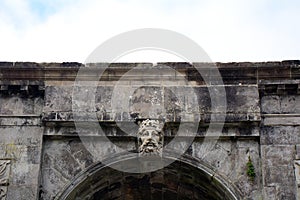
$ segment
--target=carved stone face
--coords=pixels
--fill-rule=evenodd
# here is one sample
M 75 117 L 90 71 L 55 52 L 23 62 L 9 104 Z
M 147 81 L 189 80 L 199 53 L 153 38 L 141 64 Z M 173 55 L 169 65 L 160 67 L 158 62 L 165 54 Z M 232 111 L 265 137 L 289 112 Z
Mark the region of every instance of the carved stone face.
M 139 140 L 139 150 L 140 154 L 145 155 L 145 154 L 152 155 L 160 155 L 161 153 L 162 148 L 163 144 L 163 139 L 161 129 L 157 128 L 159 127 L 152 126 L 159 123 L 156 121 L 151 121 L 153 122 L 152 124 L 150 120 L 147 121 L 146 121 L 142 124 L 138 134 Z
M 149 129 L 151 130 L 146 130 L 142 133 L 140 137 L 141 143 L 140 150 L 141 150 L 146 153 L 154 152 L 158 150 L 161 146 L 160 142 L 161 138 L 161 135 L 155 130 L 153 130 Z

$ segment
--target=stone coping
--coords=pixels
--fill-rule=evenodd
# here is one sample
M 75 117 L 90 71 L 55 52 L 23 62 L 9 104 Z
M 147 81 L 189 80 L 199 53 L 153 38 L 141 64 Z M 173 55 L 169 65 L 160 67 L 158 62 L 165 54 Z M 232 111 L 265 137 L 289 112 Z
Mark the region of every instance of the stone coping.
M 300 78 L 300 60 L 288 60 L 290 61 L 272 62 L 253 62 L 207 63 L 168 62 L 160 62 L 156 64 L 148 63 L 112 63 L 102 75 L 100 81 L 107 81 L 105 82 L 117 81 L 122 77 L 126 76 L 126 72 L 139 65 L 136 76 L 128 76 L 128 80 L 141 79 L 141 74 L 143 69 L 148 69 L 152 67 L 161 68 L 159 67 L 167 66 L 175 70 L 174 74 L 179 73 L 184 75 L 188 81 L 195 82 L 200 85 L 206 84 L 201 76 L 206 76 L 213 81 L 216 73 L 215 68 L 211 67 L 217 67 L 222 77 L 224 84 L 269 84 L 264 80 L 274 80 L 278 81 L 287 80 L 296 80 Z M 80 67 L 90 69 L 85 76 L 86 78 L 95 80 L 97 73 L 93 73 L 102 66 L 106 67 L 108 63 L 94 63 L 85 65 L 81 63 L 75 62 L 49 63 L 21 62 L 0 62 L 0 78 L 1 82 L 6 81 L 20 80 L 35 81 L 73 81 L 77 78 L 77 73 Z M 199 73 L 195 68 L 201 69 L 201 75 Z M 155 74 L 153 74 L 149 77 L 156 78 Z
M 220 68 L 239 68 L 252 67 L 256 68 L 273 67 L 289 67 L 300 68 L 300 60 L 285 60 L 281 61 L 277 61 L 257 62 L 211 62 L 213 63 L 198 62 L 192 63 L 192 64 L 200 67 L 214 65 Z M 11 67 L 16 68 L 51 68 L 55 67 L 66 68 L 78 68 L 86 65 L 82 63 L 76 62 L 39 62 L 41 63 L 33 62 L 6 62 L 0 61 L 0 68 L 7 68 Z M 176 68 L 182 68 L 191 67 L 191 63 L 185 62 L 158 62 L 155 66 L 165 65 Z M 114 63 L 110 64 L 110 67 L 118 68 L 119 67 L 123 68 L 126 67 L 131 67 L 136 65 L 140 65 L 153 66 L 153 63 L 144 62 L 134 63 L 127 62 L 125 63 Z M 97 66 L 105 65 L 108 63 L 91 63 L 85 66 Z

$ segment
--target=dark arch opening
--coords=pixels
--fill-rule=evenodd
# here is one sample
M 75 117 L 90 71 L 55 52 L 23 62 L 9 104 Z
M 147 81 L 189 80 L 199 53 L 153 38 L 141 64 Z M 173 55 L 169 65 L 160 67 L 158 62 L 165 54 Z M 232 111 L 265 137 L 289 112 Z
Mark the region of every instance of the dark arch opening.
M 96 164 L 80 175 L 69 185 L 65 189 L 56 199 L 71 200 L 108 200 L 112 199 L 119 200 L 155 200 L 168 199 L 175 200 L 179 199 L 196 200 L 218 200 L 220 199 L 225 200 L 242 199 L 239 191 L 224 179 L 216 174 L 209 168 L 199 161 L 186 156 L 177 160 L 168 166 L 156 171 L 141 174 L 137 173 L 129 173 L 119 171 L 107 166 L 104 166 L 100 163 Z M 130 165 L 130 158 L 123 159 L 122 161 L 114 162 L 110 165 L 121 164 L 125 166 Z M 163 158 L 166 159 L 173 159 L 171 158 Z

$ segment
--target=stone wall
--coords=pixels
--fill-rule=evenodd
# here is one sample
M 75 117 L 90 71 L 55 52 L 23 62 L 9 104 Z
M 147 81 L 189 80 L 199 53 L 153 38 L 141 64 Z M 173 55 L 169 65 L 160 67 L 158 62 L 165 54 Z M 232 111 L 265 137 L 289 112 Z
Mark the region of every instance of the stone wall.
M 221 177 L 237 191 L 243 199 L 295 199 L 300 196 L 300 88 L 300 61 L 285 61 L 281 62 L 251 63 L 196 63 L 192 65 L 187 63 L 158 63 L 157 67 L 149 63 L 121 63 L 113 64 L 103 73 L 95 90 L 95 108 L 85 107 L 86 102 L 78 103 L 81 113 L 95 113 L 104 132 L 111 142 L 103 140 L 100 132 L 87 132 L 85 137 L 91 137 L 96 146 L 101 147 L 96 157 L 81 142 L 74 124 L 72 101 L 75 79 L 80 67 L 91 69 L 87 77 L 96 77 L 97 73 L 93 67 L 102 65 L 100 64 L 91 64 L 87 66 L 77 63 L 0 63 L 0 181 L 5 180 L 0 186 L 0 199 L 53 199 L 63 192 L 65 187 L 75 181 L 79 174 L 92 167 L 111 152 L 116 152 L 116 146 L 133 152 L 137 150 L 136 127 L 129 126 L 136 120 L 149 118 L 162 119 L 165 123 L 164 133 L 166 142 L 171 141 L 178 131 L 178 125 L 200 120 L 196 138 L 185 154 L 204 163 L 217 175 Z M 224 87 L 226 94 L 225 98 L 227 102 L 226 117 L 222 133 L 213 147 L 204 157 L 202 149 L 207 141 L 205 135 L 211 120 L 212 106 L 210 92 L 220 87 Z M 120 91 L 133 91 L 130 99 L 120 92 L 116 103 L 121 106 L 117 109 L 110 105 L 117 85 Z M 212 85 L 215 73 L 212 69 L 212 65 L 218 69 L 223 79 L 223 85 Z M 247 173 L 249 158 L 252 162 L 256 176 L 251 178 Z M 128 101 L 129 110 L 124 110 L 122 99 Z M 216 110 L 219 116 L 224 114 L 221 107 Z M 89 105 L 93 96 L 85 98 Z M 194 67 L 201 67 L 201 76 Z M 1 175 L 1 168 L 5 164 L 5 170 Z M 178 143 L 176 148 L 182 148 L 182 143 Z M 165 65 L 173 70 L 165 70 Z
M 43 139 L 43 128 L 41 123 L 40 116 L 42 112 L 44 104 L 44 93 L 37 88 L 27 88 L 17 85 L 1 86 L 0 111 L 0 164 L 9 160 L 9 165 L 6 166 L 8 180 L 6 185 L 7 189 L 0 196 L 4 194 L 3 199 L 29 199 L 37 199 L 38 197 L 40 172 L 42 151 Z

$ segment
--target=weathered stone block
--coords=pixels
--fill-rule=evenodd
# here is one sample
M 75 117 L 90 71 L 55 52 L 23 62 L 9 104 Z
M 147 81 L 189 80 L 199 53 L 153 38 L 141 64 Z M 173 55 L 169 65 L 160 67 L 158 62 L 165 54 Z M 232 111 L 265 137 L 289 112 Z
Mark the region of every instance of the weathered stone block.
M 270 79 L 268 78 L 273 77 L 278 80 L 282 79 L 286 79 L 290 77 L 290 66 L 286 66 L 280 65 L 278 67 L 277 63 L 274 63 L 274 65 L 270 63 L 270 65 L 268 66 L 261 66 L 257 71 L 258 78 L 261 80 L 266 79 Z
M 300 130 L 300 126 L 266 126 L 261 128 L 261 138 L 260 140 L 262 145 L 277 145 L 281 144 L 286 145 L 300 144 L 300 134 L 299 136 Z
M 276 190 L 275 186 L 273 187 L 265 187 L 263 188 L 264 192 L 264 199 L 267 200 L 272 200 L 276 199 Z
M 290 113 L 288 114 L 296 113 L 300 113 L 300 96 L 294 95 L 289 95 L 281 96 L 275 95 L 271 95 L 269 96 L 263 96 L 261 100 L 261 102 L 262 112 L 267 114 Z
M 26 162 L 16 162 L 18 163 L 13 163 L 12 166 L 11 170 L 13 175 L 11 183 L 13 185 L 18 185 L 29 186 L 33 184 L 38 184 L 39 176 L 39 171 L 36 169 L 39 169 L 40 164 L 29 164 Z
M 43 109 L 44 112 L 59 111 L 72 111 L 72 97 L 73 87 L 71 86 L 46 86 L 45 89 L 45 105 Z
M 293 166 L 289 165 L 277 165 L 273 164 L 265 167 L 265 178 L 264 180 L 267 186 L 271 186 L 275 184 L 279 184 L 282 186 L 280 187 L 286 186 L 293 187 L 295 180 L 293 170 Z M 285 183 L 284 185 L 281 183 Z
M 289 185 L 282 187 L 278 188 L 277 192 L 276 196 L 277 194 L 277 199 L 287 199 L 296 200 L 297 197 L 296 196 L 295 190 L 293 186 L 292 185 L 288 186 Z
M 280 113 L 281 108 L 280 105 L 280 97 L 278 96 L 272 95 L 274 96 L 263 96 L 261 100 L 261 108 L 263 113 Z
M 241 140 L 235 141 L 224 140 L 219 140 L 214 146 L 206 145 L 213 148 L 206 149 L 206 154 L 203 158 L 204 153 L 200 151 L 204 147 L 203 143 L 197 142 L 193 142 L 193 156 L 201 158 L 203 160 L 211 166 L 213 166 L 217 173 L 229 178 L 233 181 L 238 188 L 243 192 L 245 196 L 251 196 L 253 192 L 259 194 L 260 178 L 260 174 L 259 149 L 258 142 L 254 140 L 250 142 Z M 253 184 L 247 174 L 247 170 L 246 165 L 248 161 L 248 156 L 250 155 L 252 161 L 255 168 L 256 177 Z
M 18 200 L 22 200 L 37 199 L 37 185 L 27 186 L 21 186 L 17 185 L 19 186 L 10 186 L 8 190 L 7 196 L 7 200 L 18 199 Z
M 290 166 L 290 168 L 293 164 L 293 162 L 295 155 L 295 146 L 291 145 L 274 145 L 270 146 L 266 145 L 262 145 L 261 147 L 261 151 L 263 160 L 263 163 L 267 169 L 268 166 Z
M 263 124 L 266 126 L 295 126 L 300 125 L 300 117 L 296 117 L 285 115 L 287 116 L 281 115 L 283 116 L 265 116 L 264 121 L 263 119 Z
M 20 95 L 14 96 L 5 96 L 1 95 L 0 98 L 0 114 L 3 115 L 38 115 L 42 113 L 42 109 L 44 102 L 42 98 L 41 97 L 27 98 L 21 97 Z

